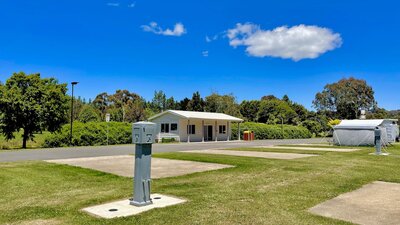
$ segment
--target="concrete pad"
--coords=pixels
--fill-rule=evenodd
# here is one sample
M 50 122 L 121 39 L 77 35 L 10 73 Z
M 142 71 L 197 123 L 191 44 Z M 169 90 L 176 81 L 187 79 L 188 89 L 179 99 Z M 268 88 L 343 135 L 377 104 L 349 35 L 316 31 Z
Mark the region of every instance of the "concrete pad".
M 178 204 L 186 202 L 186 200 L 168 196 L 159 194 L 152 194 L 151 196 L 153 203 L 149 205 L 139 207 L 137 206 L 130 205 L 130 201 L 127 199 L 104 204 L 85 208 L 81 210 L 95 216 L 109 219 L 114 218 L 121 217 L 125 217 L 135 215 L 156 208 L 161 208 Z
M 258 146 L 254 148 L 263 148 L 280 149 L 285 149 L 302 150 L 307 150 L 324 151 L 341 152 L 351 152 L 360 150 L 362 149 L 352 148 L 332 148 L 314 147 L 307 147 L 283 146 Z
M 394 183 L 376 181 L 370 184 L 365 185 L 360 189 L 340 195 L 337 197 L 322 203 L 308 210 L 312 213 L 323 216 L 347 221 L 358 224 L 369 225 L 396 225 L 400 224 L 400 184 Z
M 124 155 L 120 156 L 105 156 L 101 157 L 79 158 L 52 160 L 47 160 L 46 162 L 71 165 L 105 172 L 127 177 L 133 177 L 134 167 L 134 156 L 130 155 Z M 210 163 L 194 162 L 192 161 L 176 160 L 157 158 L 152 158 L 151 167 L 151 178 L 159 178 L 179 176 L 192 173 L 232 167 L 234 166 L 229 165 Z
M 314 154 L 307 154 L 287 153 L 263 152 L 251 151 L 245 151 L 225 150 L 193 150 L 191 151 L 184 151 L 184 153 L 200 153 L 207 154 L 228 155 L 236 156 L 255 157 L 261 158 L 276 159 L 287 159 L 285 160 L 303 158 L 307 157 L 318 156 Z

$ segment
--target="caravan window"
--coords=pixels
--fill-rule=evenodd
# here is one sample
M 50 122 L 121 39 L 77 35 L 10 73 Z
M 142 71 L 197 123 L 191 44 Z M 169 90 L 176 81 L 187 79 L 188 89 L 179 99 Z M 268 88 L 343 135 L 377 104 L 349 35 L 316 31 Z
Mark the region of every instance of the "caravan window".
M 171 123 L 171 131 L 177 131 L 177 123 Z
M 187 125 L 187 130 L 188 134 L 195 134 L 195 125 Z
M 169 133 L 169 124 L 167 123 L 161 123 L 161 133 Z
M 219 125 L 219 134 L 226 134 L 226 125 Z

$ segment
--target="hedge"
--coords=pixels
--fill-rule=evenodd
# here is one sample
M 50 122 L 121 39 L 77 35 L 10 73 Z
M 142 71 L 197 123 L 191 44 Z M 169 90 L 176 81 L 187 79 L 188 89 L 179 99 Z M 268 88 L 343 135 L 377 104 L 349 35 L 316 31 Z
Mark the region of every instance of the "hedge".
M 112 145 L 117 144 L 127 144 L 132 143 L 132 129 L 130 123 L 114 122 L 109 122 L 108 124 L 105 122 L 87 122 L 89 123 L 74 122 L 73 127 L 73 131 L 72 146 L 82 146 L 107 145 L 107 126 L 108 128 L 108 144 Z M 69 146 L 70 129 L 70 125 L 66 123 L 62 128 L 60 132 L 54 133 L 46 137 L 44 141 L 43 147 L 60 147 Z
M 283 131 L 281 125 L 270 125 L 262 123 L 249 122 L 245 122 L 240 125 L 241 138 L 243 138 L 243 132 L 247 130 L 254 131 L 255 135 L 255 139 L 294 139 L 307 138 L 311 138 L 312 136 L 311 132 L 306 128 L 301 126 L 283 125 Z M 231 137 L 232 140 L 236 140 L 237 138 L 238 129 L 237 126 L 232 126 L 232 130 Z

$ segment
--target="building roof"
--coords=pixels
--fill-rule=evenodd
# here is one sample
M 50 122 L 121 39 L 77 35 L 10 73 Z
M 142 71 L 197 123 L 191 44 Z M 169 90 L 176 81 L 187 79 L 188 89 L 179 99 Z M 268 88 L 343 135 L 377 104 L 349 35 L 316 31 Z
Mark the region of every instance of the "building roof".
M 348 129 L 376 129 L 374 128 L 381 125 L 385 122 L 394 122 L 398 120 L 396 119 L 371 119 L 369 120 L 342 120 L 341 123 L 335 126 L 334 129 L 341 129 L 339 128 Z
M 220 120 L 237 122 L 241 122 L 244 120 L 242 119 L 225 114 L 221 113 L 204 112 L 190 111 L 171 110 L 167 110 L 154 116 L 148 119 L 150 120 L 150 121 L 154 119 L 169 113 L 170 114 L 176 115 L 183 118 L 190 119 L 196 119 L 215 120 Z

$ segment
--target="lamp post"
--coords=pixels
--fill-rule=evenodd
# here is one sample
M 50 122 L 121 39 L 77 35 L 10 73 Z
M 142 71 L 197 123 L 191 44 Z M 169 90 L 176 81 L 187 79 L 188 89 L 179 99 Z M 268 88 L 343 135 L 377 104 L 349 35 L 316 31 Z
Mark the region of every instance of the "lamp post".
M 74 99 L 74 85 L 78 84 L 78 82 L 74 81 L 75 82 L 71 82 L 72 87 L 72 91 L 71 106 L 71 113 L 70 128 L 70 144 L 72 147 L 72 142 L 73 120 Z

